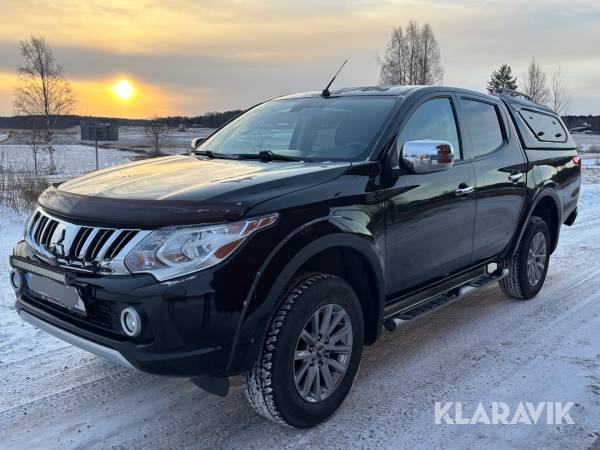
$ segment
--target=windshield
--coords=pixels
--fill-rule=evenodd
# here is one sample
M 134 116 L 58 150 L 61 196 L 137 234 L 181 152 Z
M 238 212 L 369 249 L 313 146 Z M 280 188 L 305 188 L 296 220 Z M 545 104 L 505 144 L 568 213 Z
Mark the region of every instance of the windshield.
M 369 155 L 372 146 L 394 105 L 396 99 L 388 97 L 356 97 L 324 98 L 311 98 L 275 100 L 264 103 L 250 110 L 217 132 L 198 147 L 197 151 L 206 151 L 228 155 L 257 155 L 261 152 L 269 152 L 310 161 L 353 161 L 364 160 Z

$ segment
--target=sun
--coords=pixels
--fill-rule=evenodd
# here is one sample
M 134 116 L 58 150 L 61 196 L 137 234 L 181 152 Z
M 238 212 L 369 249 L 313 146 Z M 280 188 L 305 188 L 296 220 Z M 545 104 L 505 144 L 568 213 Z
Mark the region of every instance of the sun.
M 127 101 L 131 99 L 135 93 L 135 89 L 131 83 L 125 79 L 121 79 L 115 83 L 112 87 L 112 91 L 114 95 L 120 99 Z

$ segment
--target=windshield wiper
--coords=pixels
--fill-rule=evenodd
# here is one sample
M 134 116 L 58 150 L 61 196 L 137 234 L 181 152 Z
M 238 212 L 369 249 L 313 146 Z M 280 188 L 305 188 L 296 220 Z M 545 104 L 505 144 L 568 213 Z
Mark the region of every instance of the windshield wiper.
M 289 161 L 291 162 L 306 161 L 306 159 L 297 157 L 280 154 L 269 150 L 267 151 L 261 151 L 257 153 L 234 154 L 241 159 L 255 159 L 263 161 Z
M 227 159 L 238 159 L 238 155 L 229 155 L 221 153 L 210 151 L 212 150 L 197 150 L 192 152 L 194 155 L 207 156 L 210 158 Z

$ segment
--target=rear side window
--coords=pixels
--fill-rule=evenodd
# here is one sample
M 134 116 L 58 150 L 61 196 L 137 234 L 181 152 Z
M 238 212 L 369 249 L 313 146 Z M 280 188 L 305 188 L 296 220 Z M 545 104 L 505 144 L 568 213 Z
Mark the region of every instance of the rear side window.
M 504 137 L 501 124 L 499 118 L 497 107 L 491 104 L 473 100 L 461 99 L 461 103 L 464 121 L 466 129 L 471 138 L 473 158 L 481 157 L 495 152 L 504 142 Z
M 525 109 L 521 109 L 520 114 L 528 126 L 531 131 L 538 140 L 544 142 L 566 142 L 567 138 L 567 135 L 560 122 L 555 116 Z

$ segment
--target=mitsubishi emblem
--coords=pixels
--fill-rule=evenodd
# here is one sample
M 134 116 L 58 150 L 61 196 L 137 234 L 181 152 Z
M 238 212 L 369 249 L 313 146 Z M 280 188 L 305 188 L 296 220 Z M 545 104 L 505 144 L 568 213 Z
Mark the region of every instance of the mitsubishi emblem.
M 66 235 L 66 231 L 63 227 L 61 230 L 59 239 L 55 240 L 53 239 L 50 244 L 49 249 L 50 251 L 56 255 L 61 257 L 65 257 L 65 251 L 63 243 L 65 239 Z

